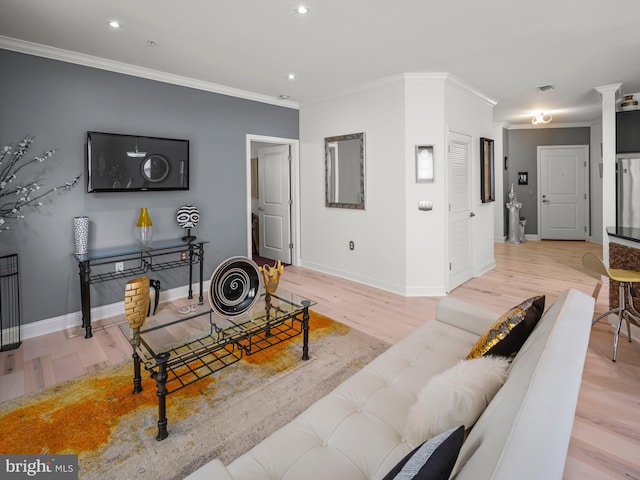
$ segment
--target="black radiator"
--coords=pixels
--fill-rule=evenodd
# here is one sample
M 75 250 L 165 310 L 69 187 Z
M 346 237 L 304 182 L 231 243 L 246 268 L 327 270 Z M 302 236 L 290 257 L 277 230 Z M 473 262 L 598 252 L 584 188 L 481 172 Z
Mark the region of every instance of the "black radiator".
M 15 349 L 19 347 L 21 343 L 21 321 L 20 308 L 19 285 L 18 256 L 17 253 L 0 257 L 0 351 Z

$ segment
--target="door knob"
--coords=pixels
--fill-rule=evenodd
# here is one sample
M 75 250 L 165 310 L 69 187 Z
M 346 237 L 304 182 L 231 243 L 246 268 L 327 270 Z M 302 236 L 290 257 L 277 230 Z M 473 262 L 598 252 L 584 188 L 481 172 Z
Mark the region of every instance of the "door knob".
M 548 201 L 550 200 L 544 199 L 542 200 L 544 204 L 549 204 L 552 202 Z
M 258 207 L 259 212 L 260 211 L 264 211 L 263 207 Z

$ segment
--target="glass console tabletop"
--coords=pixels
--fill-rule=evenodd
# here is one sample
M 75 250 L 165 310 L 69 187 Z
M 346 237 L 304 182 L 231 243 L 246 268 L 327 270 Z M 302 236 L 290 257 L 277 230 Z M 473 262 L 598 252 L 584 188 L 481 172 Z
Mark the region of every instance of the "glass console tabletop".
M 240 361 L 244 355 L 249 356 L 303 333 L 302 360 L 308 360 L 309 318 L 309 307 L 316 303 L 297 294 L 280 289 L 272 295 L 262 295 L 251 309 L 241 315 L 230 318 L 220 316 L 212 310 L 196 304 L 180 308 L 162 309 L 155 315 L 147 318 L 144 325 L 137 332 L 132 330 L 127 322 L 118 326 L 131 341 L 134 361 L 134 394 L 142 391 L 140 368 L 142 363 L 156 381 L 159 406 L 158 441 L 168 437 L 165 404 L 165 396 Z

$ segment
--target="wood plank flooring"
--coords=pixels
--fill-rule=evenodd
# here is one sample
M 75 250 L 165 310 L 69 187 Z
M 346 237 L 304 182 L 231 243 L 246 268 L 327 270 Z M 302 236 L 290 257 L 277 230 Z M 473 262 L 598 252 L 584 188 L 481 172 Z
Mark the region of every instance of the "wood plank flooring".
M 640 346 L 621 337 L 617 363 L 612 362 L 613 329 L 602 320 L 592 330 L 564 478 L 574 480 L 640 479 Z M 496 268 L 467 282 L 453 291 L 452 296 L 500 313 L 530 296 L 544 292 L 549 305 L 563 290 L 573 287 L 591 295 L 597 281 L 581 267 L 581 257 L 586 251 L 601 255 L 601 245 L 581 242 L 531 241 L 521 245 L 495 244 Z M 80 327 L 24 341 L 19 349 L 0 353 L 0 402 L 53 385 L 71 378 L 117 364 L 130 358 L 131 353 L 128 341 L 116 325 L 125 321 L 124 315 L 96 322 L 93 339 L 86 340 Z M 299 267 L 287 267 L 281 281 L 282 287 L 317 300 L 316 311 L 387 341 L 396 342 L 433 316 L 439 298 L 431 297 L 408 298 Z M 602 288 L 596 304 L 596 312 L 607 311 L 608 289 Z

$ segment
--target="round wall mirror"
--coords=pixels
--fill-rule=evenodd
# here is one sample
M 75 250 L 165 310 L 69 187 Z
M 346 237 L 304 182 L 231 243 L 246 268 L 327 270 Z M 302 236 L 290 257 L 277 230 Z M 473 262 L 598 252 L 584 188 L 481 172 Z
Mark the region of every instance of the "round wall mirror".
M 141 165 L 141 175 L 147 180 L 151 182 L 159 182 L 165 179 L 169 173 L 169 169 L 170 169 L 168 160 L 163 156 L 159 154 L 149 154 L 143 161 Z

